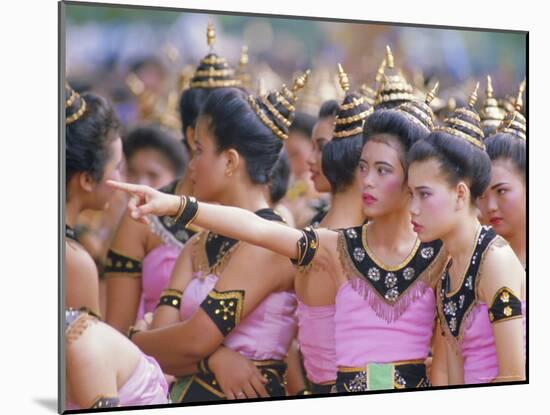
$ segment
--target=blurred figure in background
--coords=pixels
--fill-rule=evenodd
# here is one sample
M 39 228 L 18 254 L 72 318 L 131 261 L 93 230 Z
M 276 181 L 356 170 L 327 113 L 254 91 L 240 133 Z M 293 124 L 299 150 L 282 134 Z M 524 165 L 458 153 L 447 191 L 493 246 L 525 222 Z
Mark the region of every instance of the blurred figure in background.
M 160 188 L 168 184 L 182 175 L 188 159 L 184 145 L 174 136 L 167 130 L 155 125 L 147 125 L 149 126 L 138 127 L 131 131 L 123 142 L 123 148 L 127 164 L 127 178 L 130 183 L 143 184 L 156 188 Z
M 313 150 L 311 137 L 316 118 L 308 114 L 301 112 L 297 112 L 294 120 L 289 130 L 288 140 L 285 141 L 285 148 L 287 152 L 291 171 L 291 177 L 288 191 L 284 202 L 293 215 L 297 227 L 302 227 L 306 225 L 317 212 L 315 207 L 319 202 L 320 194 L 315 190 L 308 164 L 308 160 L 311 156 Z
M 286 151 L 283 150 L 272 172 L 270 181 L 268 188 L 269 193 L 268 198 L 271 207 L 283 217 L 288 225 L 294 227 L 295 225 L 293 216 L 289 209 L 284 204 L 280 203 L 287 191 L 290 177 L 290 165 Z

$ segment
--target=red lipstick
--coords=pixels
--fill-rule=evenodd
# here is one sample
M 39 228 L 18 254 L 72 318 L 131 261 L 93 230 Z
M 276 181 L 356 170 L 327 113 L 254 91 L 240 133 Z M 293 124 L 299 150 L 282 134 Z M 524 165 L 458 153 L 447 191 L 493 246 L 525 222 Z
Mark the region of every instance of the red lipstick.
M 411 221 L 411 224 L 412 222 L 414 232 L 419 233 L 423 228 L 423 227 L 414 221 Z
M 503 218 L 499 217 L 493 217 L 491 218 L 490 219 L 490 224 L 493 226 L 497 226 L 501 224 L 503 222 Z
M 376 202 L 377 200 L 375 197 L 368 193 L 363 193 L 362 197 L 363 201 L 365 204 L 370 205 Z

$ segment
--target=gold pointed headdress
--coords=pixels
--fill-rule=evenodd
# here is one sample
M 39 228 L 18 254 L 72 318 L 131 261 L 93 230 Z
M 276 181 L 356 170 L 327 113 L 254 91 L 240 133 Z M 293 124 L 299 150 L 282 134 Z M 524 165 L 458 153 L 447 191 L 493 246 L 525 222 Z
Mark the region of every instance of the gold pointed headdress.
M 507 114 L 497 129 L 497 132 L 509 133 L 515 135 L 521 139 L 526 140 L 527 137 L 526 120 L 525 116 L 521 112 L 523 104 L 522 96 L 525 89 L 526 83 L 524 79 L 519 87 L 518 93 L 514 105 L 514 110 L 508 113 Z
M 375 107 L 384 106 L 382 107 L 389 108 L 394 107 L 404 102 L 414 100 L 413 89 L 411 85 L 406 80 L 400 71 L 395 68 L 394 63 L 394 58 L 389 45 L 386 48 L 385 68 L 382 82 L 377 92 L 377 96 L 375 102 Z
M 241 86 L 241 81 L 235 77 L 235 70 L 229 66 L 225 58 L 219 56 L 212 51 L 215 40 L 215 30 L 213 24 L 209 21 L 207 29 L 207 41 L 210 51 L 200 62 L 190 82 L 190 88 L 209 88 L 232 87 L 237 87 Z
M 505 116 L 506 111 L 499 106 L 497 101 L 494 96 L 491 77 L 488 74 L 487 78 L 487 82 L 486 97 L 482 107 L 479 113 L 481 121 L 482 128 L 492 128 L 496 129 L 501 123 Z
M 338 75 L 341 87 L 345 94 L 344 100 L 339 106 L 335 121 L 335 126 L 333 138 L 338 139 L 362 134 L 365 119 L 373 112 L 373 108 L 369 106 L 366 98 L 355 92 L 350 91 L 350 86 L 349 79 L 347 75 L 340 64 L 338 64 Z
M 367 102 L 371 107 L 375 105 L 377 97 L 377 91 L 380 87 L 384 76 L 384 71 L 386 64 L 386 57 L 384 57 L 378 68 L 376 73 L 375 80 L 374 88 L 369 87 L 367 84 L 362 84 L 359 88 L 359 92 L 366 98 Z
M 237 78 L 241 83 L 242 86 L 248 89 L 250 88 L 252 83 L 251 80 L 251 76 L 248 69 L 249 58 L 248 53 L 248 47 L 245 45 L 243 45 L 239 61 L 239 66 L 237 70 Z
M 65 111 L 66 119 L 65 124 L 69 125 L 78 120 L 85 113 L 87 106 L 86 101 L 67 83 L 65 83 Z
M 292 88 L 289 89 L 284 83 L 279 91 L 272 91 L 265 95 L 257 97 L 253 95 L 249 95 L 248 99 L 249 103 L 260 119 L 276 136 L 282 140 L 288 139 L 288 130 L 293 120 L 295 111 L 294 103 L 298 100 L 296 93 L 305 86 L 310 72 L 308 69 L 306 72 L 295 79 Z
M 483 142 L 484 133 L 481 129 L 481 121 L 479 115 L 475 109 L 475 105 L 477 101 L 478 97 L 477 93 L 479 88 L 479 82 L 477 83 L 474 90 L 470 96 L 467 107 L 461 107 L 454 110 L 449 117 L 444 120 L 444 126 L 439 126 L 434 128 L 434 131 L 442 131 L 444 132 L 465 140 L 481 149 L 485 149 Z
M 404 114 L 408 119 L 430 132 L 434 129 L 435 117 L 434 113 L 430 105 L 436 96 L 437 91 L 439 87 L 439 81 L 434 86 L 427 94 L 424 101 L 421 101 L 416 99 L 412 101 L 403 103 L 397 107 L 397 110 Z

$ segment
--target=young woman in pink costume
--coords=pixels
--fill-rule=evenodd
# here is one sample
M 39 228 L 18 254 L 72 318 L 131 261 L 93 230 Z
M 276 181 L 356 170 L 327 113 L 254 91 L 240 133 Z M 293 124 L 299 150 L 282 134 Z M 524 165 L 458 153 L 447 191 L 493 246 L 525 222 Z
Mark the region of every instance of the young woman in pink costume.
M 66 172 L 65 289 L 65 346 L 66 378 L 65 409 L 96 408 L 124 405 L 147 405 L 167 403 L 168 388 L 163 374 L 155 360 L 145 355 L 123 336 L 105 324 L 100 322 L 99 307 L 98 272 L 93 259 L 77 240 L 73 228 L 77 216 L 83 209 L 103 209 L 113 192 L 105 181 L 119 178 L 122 155 L 122 144 L 117 132 L 118 120 L 112 107 L 105 99 L 89 92 L 81 96 L 67 85 L 65 89 L 66 132 L 65 137 Z
M 135 222 L 126 214 L 120 224 L 108 254 L 106 270 L 107 286 L 107 322 L 125 334 L 128 329 L 136 320 L 142 319 L 145 313 L 153 312 L 163 290 L 166 286 L 177 258 L 182 248 L 191 236 L 195 234 L 196 229 L 185 229 L 170 224 L 169 218 L 163 217 L 152 218 L 149 226 Z M 239 86 L 240 82 L 236 77 L 234 71 L 223 58 L 214 53 L 210 53 L 201 60 L 188 89 L 181 94 L 179 107 L 186 147 L 192 156 L 194 147 L 193 141 L 199 109 L 212 90 L 221 88 Z M 188 172 L 184 176 L 163 187 L 161 191 L 175 195 L 192 193 L 192 186 Z M 213 27 L 208 26 L 209 40 L 214 41 Z M 208 75 L 210 70 L 226 71 L 221 74 Z
M 484 221 L 492 226 L 498 234 L 508 241 L 521 263 L 526 269 L 526 241 L 527 237 L 526 216 L 526 119 L 520 111 L 522 106 L 521 97 L 524 87 L 520 87 L 515 110 L 507 115 L 495 134 L 486 138 L 484 142 L 488 154 L 492 162 L 491 175 L 491 181 L 487 189 L 479 199 L 477 204 L 482 213 Z
M 342 392 L 429 386 L 424 363 L 429 354 L 436 312 L 434 286 L 446 260 L 440 241 L 424 243 L 419 241 L 410 224 L 409 195 L 406 180 L 406 153 L 414 142 L 428 135 L 433 122 L 433 114 L 426 103 L 410 102 L 398 108 L 376 111 L 367 118 L 363 133 L 364 143 L 359 164 L 360 180 L 363 196 L 363 214 L 371 220 L 368 224 L 336 231 L 327 229 L 293 229 L 260 218 L 241 209 L 204 203 L 185 197 L 180 198 L 164 195 L 150 188 L 111 182 L 113 186 L 131 193 L 130 209 L 136 219 L 150 213 L 174 215 L 183 223 L 192 223 L 264 247 L 289 258 L 304 271 L 326 276 L 335 287 L 335 347 L 337 370 L 336 389 Z M 360 118 L 356 114 L 336 120 L 337 126 Z M 348 109 L 358 107 L 353 101 Z M 319 277 L 318 286 L 326 283 Z M 361 133 L 361 124 L 354 128 Z
M 507 242 L 490 227 L 481 225 L 478 220 L 475 200 L 486 190 L 491 178 L 491 162 L 484 148 L 480 119 L 474 107 L 477 96 L 477 86 L 470 98 L 468 107 L 456 109 L 446 121 L 424 140 L 414 145 L 409 154 L 409 184 L 412 194 L 411 213 L 415 230 L 423 242 L 440 238 L 451 257 L 438 281 L 437 298 L 439 327 L 438 336 L 443 336 L 447 365 L 447 383 L 452 384 L 467 384 L 525 380 L 524 330 L 525 320 L 525 273 L 520 262 Z
M 151 331 L 135 334 L 131 337 L 142 350 L 155 356 L 166 372 L 180 377 L 171 394 L 173 401 L 186 402 L 265 396 L 284 396 L 285 357 L 296 331 L 295 311 L 296 303 L 293 287 L 294 269 L 286 259 L 270 251 L 229 238 L 223 234 L 204 231 L 193 237 L 182 250 L 167 288 L 162 294 L 153 321 Z M 291 89 L 286 87 L 258 98 L 237 89 L 228 88 L 211 91 L 198 118 L 195 140 L 196 154 L 189 167 L 196 197 L 226 205 L 242 207 L 255 216 L 286 227 L 280 215 L 268 207 L 265 191 L 272 170 L 280 154 L 288 123 L 292 118 L 295 93 L 303 87 L 307 76 L 300 76 Z M 239 382 L 227 381 L 227 376 L 239 375 L 219 367 L 248 359 L 266 379 L 266 384 L 260 376 L 252 376 Z M 227 358 L 217 359 L 223 352 Z

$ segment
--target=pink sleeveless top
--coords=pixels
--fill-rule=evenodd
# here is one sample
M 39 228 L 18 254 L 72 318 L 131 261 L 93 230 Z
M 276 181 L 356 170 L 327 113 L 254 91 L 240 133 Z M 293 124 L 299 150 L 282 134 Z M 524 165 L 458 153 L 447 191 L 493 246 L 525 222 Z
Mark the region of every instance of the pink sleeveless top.
M 181 250 L 181 247 L 171 244 L 166 243 L 158 246 L 148 253 L 144 258 L 142 264 L 142 293 L 137 318 L 139 320 L 143 319 L 144 314 L 148 312 L 154 312 L 155 308 L 159 301 L 162 290 L 167 286 L 176 261 Z
M 495 339 L 486 304 L 480 302 L 475 305 L 471 311 L 470 321 L 464 333 L 461 343 L 461 349 L 464 361 L 464 384 L 490 383 L 498 374 L 498 361 L 496 352 Z M 524 355 L 525 359 L 525 301 L 522 301 L 522 312 Z
M 224 345 L 250 359 L 255 360 L 281 360 L 286 358 L 288 350 L 296 332 L 296 320 L 295 316 L 296 304 L 296 298 L 293 292 L 275 292 L 267 296 L 247 317 L 242 320 L 224 340 Z M 204 275 L 200 272 L 196 272 L 184 291 L 181 304 L 180 313 L 182 320 L 187 320 L 196 312 L 202 302 L 218 281 L 218 277 L 212 273 Z
M 439 240 L 426 243 L 417 242 L 409 256 L 398 268 L 394 267 L 390 270 L 380 265 L 366 244 L 366 236 L 367 226 L 363 226 L 342 230 L 339 235 L 339 255 L 347 280 L 337 291 L 335 305 L 336 309 L 335 318 L 336 362 L 338 366 L 351 367 L 362 367 L 371 363 L 387 363 L 426 359 L 429 353 L 436 317 L 435 282 L 445 262 L 446 254 Z
M 430 287 L 416 287 L 422 289 L 423 293 L 403 311 L 399 318 L 390 322 L 378 314 L 352 286 L 351 282 L 347 281 L 337 291 L 335 321 L 336 357 L 338 366 L 361 367 L 368 363 L 387 363 L 408 360 L 424 359 L 428 357 L 436 313 L 434 290 Z M 424 284 L 422 281 L 415 284 Z
M 448 272 L 450 261 L 445 269 L 438 285 L 438 296 L 437 300 L 439 320 L 446 337 L 463 357 L 464 384 L 490 383 L 498 374 L 498 364 L 494 333 L 487 305 L 478 298 L 477 289 L 478 280 L 480 276 L 479 271 L 485 254 L 492 244 L 507 244 L 490 226 L 481 226 L 478 232 L 477 242 L 461 285 L 452 293 L 450 289 L 450 277 Z M 521 301 L 523 328 L 524 356 L 525 354 L 525 301 Z
M 319 384 L 335 381 L 337 369 L 336 364 L 335 335 L 335 325 L 334 321 L 335 311 L 335 305 L 317 306 L 309 306 L 298 300 L 297 314 L 298 320 L 298 343 L 303 356 L 303 360 L 308 379 L 313 382 Z
M 168 385 L 161 369 L 155 359 L 142 353 L 136 369 L 122 387 L 118 391 L 119 407 L 143 405 L 157 405 L 169 403 L 168 396 Z M 88 408 L 81 408 L 77 405 L 69 401 L 66 410 L 83 409 Z

